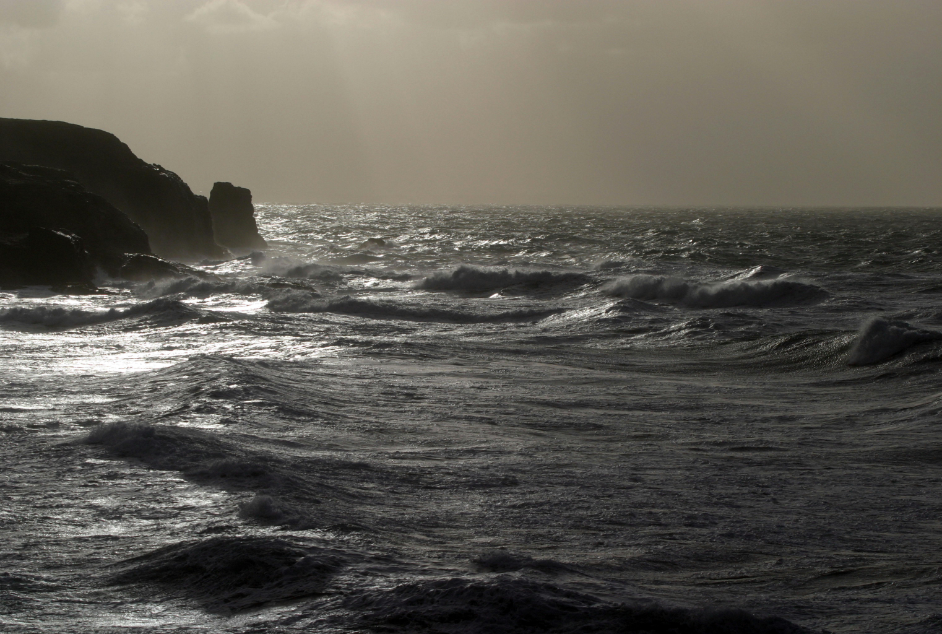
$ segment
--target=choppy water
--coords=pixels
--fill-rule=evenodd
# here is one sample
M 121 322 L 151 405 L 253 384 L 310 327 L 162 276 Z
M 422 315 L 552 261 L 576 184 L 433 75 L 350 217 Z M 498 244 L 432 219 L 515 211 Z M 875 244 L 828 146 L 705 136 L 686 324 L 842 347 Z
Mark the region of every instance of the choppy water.
M 942 632 L 942 384 L 942 213 L 923 210 L 638 210 L 317 206 L 259 206 L 259 222 L 269 253 L 201 266 L 212 277 L 140 285 L 102 282 L 109 294 L 65 297 L 34 288 L 0 295 L 0 630 L 14 632 L 222 632 L 690 632 Z

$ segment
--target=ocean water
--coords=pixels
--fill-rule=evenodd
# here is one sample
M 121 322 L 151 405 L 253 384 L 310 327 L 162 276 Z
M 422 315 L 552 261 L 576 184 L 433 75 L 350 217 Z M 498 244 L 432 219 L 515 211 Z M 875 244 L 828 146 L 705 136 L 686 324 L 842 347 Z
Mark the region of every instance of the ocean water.
M 101 280 L 102 295 L 61 296 L 39 288 L 0 292 L 0 630 L 7 632 L 942 632 L 942 214 L 937 210 L 689 210 L 258 205 L 258 221 L 269 251 L 200 266 L 201 278 L 139 284 Z

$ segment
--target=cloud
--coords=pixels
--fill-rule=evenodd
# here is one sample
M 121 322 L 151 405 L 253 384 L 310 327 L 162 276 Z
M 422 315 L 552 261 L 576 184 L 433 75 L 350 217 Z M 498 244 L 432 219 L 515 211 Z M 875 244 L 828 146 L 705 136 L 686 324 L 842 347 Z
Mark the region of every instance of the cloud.
M 0 0 L 0 23 L 13 24 L 23 27 L 38 29 L 52 27 L 58 22 L 63 6 L 63 0 Z
M 211 32 L 228 33 L 263 30 L 274 27 L 277 23 L 270 17 L 256 12 L 251 8 L 239 0 L 211 0 L 186 17 L 187 21 L 201 25 Z
M 118 12 L 128 24 L 134 25 L 138 25 L 143 23 L 149 11 L 149 6 L 142 0 L 132 0 L 130 1 L 121 3 L 117 7 Z

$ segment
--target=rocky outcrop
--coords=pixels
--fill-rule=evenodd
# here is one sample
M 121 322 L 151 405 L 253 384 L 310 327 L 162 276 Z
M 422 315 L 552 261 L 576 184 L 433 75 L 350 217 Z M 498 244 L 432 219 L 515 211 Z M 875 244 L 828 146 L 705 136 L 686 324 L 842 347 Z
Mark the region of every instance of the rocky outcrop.
M 73 234 L 33 226 L 24 234 L 0 234 L 0 289 L 30 285 L 71 286 L 92 287 L 95 274 L 95 268 L 81 238 Z
M 227 182 L 215 182 L 209 200 L 209 208 L 212 218 L 215 238 L 220 245 L 236 249 L 262 249 L 267 247 L 265 240 L 260 236 L 255 219 L 251 193 L 249 189 L 235 186 Z
M 168 278 L 212 276 L 178 263 L 166 261 L 152 255 L 146 235 L 142 229 L 102 197 L 88 191 L 63 171 L 45 167 L 14 164 L 0 164 L 0 288 L 13 288 L 29 285 L 48 285 L 55 288 L 67 287 L 66 292 L 83 292 L 94 289 L 94 280 L 99 274 L 132 281 L 145 281 Z
M 118 270 L 116 276 L 129 281 L 146 281 L 166 279 L 179 279 L 190 278 L 213 279 L 212 275 L 176 262 L 170 262 L 151 255 L 141 254 L 127 254 L 122 264 Z
M 0 163 L 0 285 L 44 284 L 56 285 L 89 283 L 98 268 L 116 275 L 127 253 L 151 254 L 147 236 L 142 229 L 102 197 L 91 193 L 72 179 L 67 172 L 49 168 Z
M 15 162 L 65 170 L 89 191 L 102 197 L 140 226 L 146 232 L 154 252 L 164 257 L 187 260 L 224 257 L 227 253 L 214 240 L 212 222 L 206 197 L 195 195 L 176 174 L 157 165 L 145 163 L 114 135 L 103 131 L 62 122 L 0 118 L 0 162 Z

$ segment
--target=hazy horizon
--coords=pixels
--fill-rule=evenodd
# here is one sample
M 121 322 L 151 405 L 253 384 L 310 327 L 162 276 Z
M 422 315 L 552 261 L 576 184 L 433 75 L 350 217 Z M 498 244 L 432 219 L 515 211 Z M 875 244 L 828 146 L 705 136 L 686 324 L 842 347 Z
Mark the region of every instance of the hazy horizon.
M 918 0 L 901 4 L 864 0 L 796 1 L 536 1 L 226 0 L 0 0 L 0 116 L 66 121 L 113 132 L 140 157 L 175 171 L 196 191 L 206 194 L 218 179 L 251 188 L 256 202 L 588 205 L 646 207 L 720 206 L 811 207 L 942 206 L 942 3 Z

